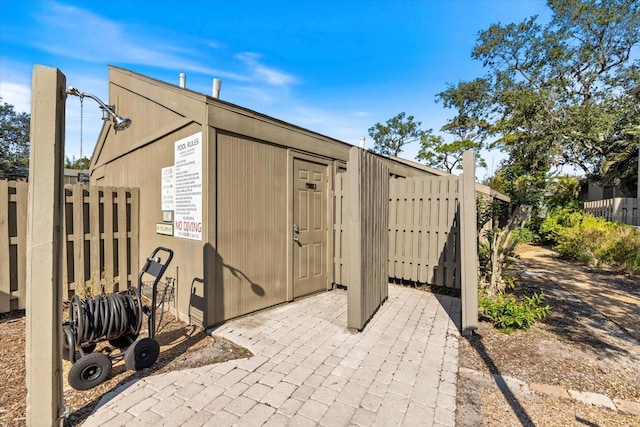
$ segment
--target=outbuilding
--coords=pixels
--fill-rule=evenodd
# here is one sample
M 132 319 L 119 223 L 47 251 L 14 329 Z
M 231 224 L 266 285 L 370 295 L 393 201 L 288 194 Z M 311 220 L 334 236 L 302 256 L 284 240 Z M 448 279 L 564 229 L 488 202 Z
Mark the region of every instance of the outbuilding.
M 336 209 L 334 202 L 336 176 L 346 170 L 351 145 L 216 98 L 110 65 L 109 70 L 109 98 L 119 115 L 131 118 L 134 124 L 125 131 L 117 131 L 106 121 L 92 156 L 90 181 L 93 185 L 139 187 L 139 256 L 142 261 L 157 245 L 170 248 L 176 253 L 167 274 L 176 279 L 176 310 L 180 318 L 206 326 L 331 288 L 336 285 L 334 270 Z M 391 175 L 405 177 L 443 174 L 408 162 L 385 159 Z

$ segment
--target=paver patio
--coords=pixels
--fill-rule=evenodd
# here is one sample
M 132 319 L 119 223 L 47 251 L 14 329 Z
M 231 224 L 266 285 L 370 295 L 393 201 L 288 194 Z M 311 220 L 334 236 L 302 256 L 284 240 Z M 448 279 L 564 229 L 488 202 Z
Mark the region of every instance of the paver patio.
M 459 331 L 452 318 L 460 319 L 460 299 L 434 294 L 390 284 L 388 299 L 361 333 L 353 333 L 346 329 L 347 293 L 341 289 L 319 294 L 228 322 L 212 331 L 249 349 L 255 354 L 250 358 L 152 376 L 124 385 L 104 396 L 84 426 L 158 425 L 175 426 L 212 426 L 237 425 L 241 426 L 324 425 L 329 426 L 454 425 Z

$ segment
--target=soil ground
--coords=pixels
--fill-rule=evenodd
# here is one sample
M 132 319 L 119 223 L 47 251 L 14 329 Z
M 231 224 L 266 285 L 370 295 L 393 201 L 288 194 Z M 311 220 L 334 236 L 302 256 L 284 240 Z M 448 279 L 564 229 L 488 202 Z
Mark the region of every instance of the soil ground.
M 528 389 L 520 393 L 503 392 L 489 374 L 513 377 L 526 383 L 556 386 L 560 389 L 603 394 L 612 399 L 619 399 L 640 404 L 640 283 L 606 269 L 589 267 L 559 259 L 555 252 L 541 247 L 523 245 L 518 248 L 520 261 L 516 267 L 517 277 L 514 293 L 518 295 L 530 295 L 535 292 L 545 292 L 545 304 L 551 305 L 551 311 L 545 319 L 536 323 L 529 331 L 517 331 L 507 336 L 485 321 L 480 321 L 478 332 L 468 339 L 461 338 L 459 346 L 461 374 L 459 378 L 458 407 L 458 425 L 503 426 L 507 425 L 566 426 L 623 426 L 640 425 L 640 417 L 602 407 L 586 405 L 573 400 Z
M 84 391 L 75 390 L 67 384 L 67 375 L 72 365 L 68 360 L 63 360 L 63 382 L 64 404 L 69 407 L 69 417 L 65 419 L 64 426 L 75 426 L 81 424 L 92 411 L 102 396 L 122 384 L 141 377 L 163 372 L 197 367 L 239 358 L 244 358 L 253 356 L 248 350 L 220 337 L 210 337 L 200 328 L 188 325 L 176 319 L 170 313 L 164 313 L 156 332 L 156 338 L 160 346 L 160 356 L 152 367 L 139 371 L 131 371 L 126 368 L 122 357 L 114 360 L 112 373 L 108 380 L 92 389 Z M 26 425 L 25 342 L 25 319 L 24 312 L 14 312 L 0 319 L 0 384 L 0 426 L 19 427 Z M 105 342 L 99 344 L 95 351 L 101 351 L 108 354 L 119 351 Z M 144 327 L 139 338 L 148 336 Z

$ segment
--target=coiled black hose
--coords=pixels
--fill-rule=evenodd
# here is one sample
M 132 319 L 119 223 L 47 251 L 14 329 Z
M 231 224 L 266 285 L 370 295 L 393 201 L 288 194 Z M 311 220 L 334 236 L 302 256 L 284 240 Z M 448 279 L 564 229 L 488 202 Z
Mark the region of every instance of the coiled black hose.
M 90 297 L 83 301 L 76 295 L 73 296 L 70 309 L 70 326 L 75 338 L 76 345 L 81 345 L 88 342 L 92 343 L 100 339 L 115 339 L 129 335 L 137 336 L 141 328 L 142 322 L 143 309 L 139 289 L 134 287 L 123 293 L 116 293 L 104 296 Z

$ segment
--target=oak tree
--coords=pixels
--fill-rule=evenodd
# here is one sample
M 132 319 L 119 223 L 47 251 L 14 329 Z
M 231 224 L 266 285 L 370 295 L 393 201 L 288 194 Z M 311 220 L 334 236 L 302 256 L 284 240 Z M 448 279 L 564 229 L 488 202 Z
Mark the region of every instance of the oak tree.
M 402 147 L 412 142 L 419 141 L 424 133 L 420 128 L 421 122 L 414 121 L 414 116 L 407 116 L 403 111 L 396 116 L 388 120 L 385 124 L 377 123 L 367 131 L 374 142 L 374 146 L 372 151 L 385 156 L 396 156 L 402 151 Z
M 488 72 L 487 79 L 491 85 L 492 106 L 477 114 L 491 123 L 491 132 L 499 137 L 495 145 L 510 155 L 504 167 L 514 169 L 510 174 L 545 172 L 554 167 L 569 165 L 580 169 L 588 177 L 605 185 L 617 180 L 630 193 L 634 193 L 639 140 L 637 130 L 640 123 L 640 108 L 628 93 L 640 84 L 640 60 L 633 58 L 640 42 L 640 2 L 633 0 L 548 0 L 553 19 L 547 24 L 541 24 L 535 16 L 516 24 L 494 24 L 480 33 L 471 57 L 482 61 Z

